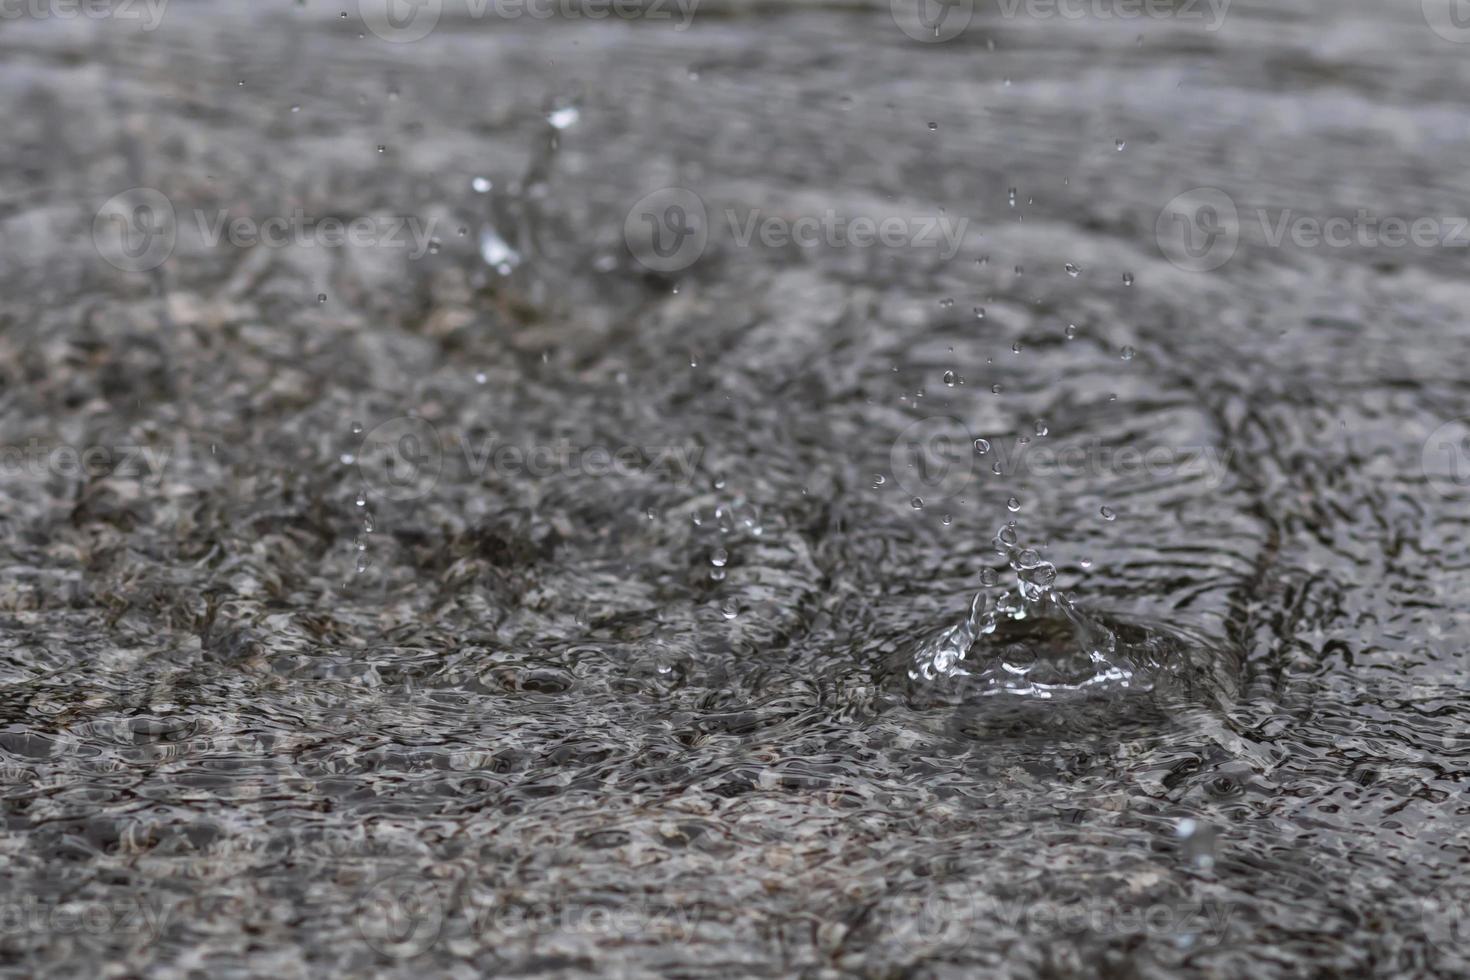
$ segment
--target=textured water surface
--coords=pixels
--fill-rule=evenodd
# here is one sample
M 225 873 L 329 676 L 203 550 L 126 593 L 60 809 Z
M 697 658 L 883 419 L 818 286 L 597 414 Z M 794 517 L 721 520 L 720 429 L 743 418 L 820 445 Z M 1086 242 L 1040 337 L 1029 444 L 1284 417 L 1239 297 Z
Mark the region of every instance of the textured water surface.
M 396 44 L 365 29 L 357 4 L 173 2 L 155 31 L 108 19 L 24 16 L 0 22 L 7 136 L 0 144 L 0 970 L 18 976 L 1201 976 L 1454 975 L 1470 969 L 1470 615 L 1470 455 L 1449 423 L 1468 412 L 1463 248 L 1271 245 L 1252 214 L 1449 216 L 1466 210 L 1470 50 L 1437 34 L 1414 2 L 1234 4 L 1216 31 L 1194 20 L 1012 17 L 982 3 L 963 35 L 935 44 L 907 37 L 886 5 L 704 3 L 684 31 L 651 19 L 484 19 L 451 8 L 428 37 Z M 1158 236 L 1170 200 L 1200 187 L 1226 193 L 1250 228 L 1224 264 L 1198 272 Z M 405 245 L 210 242 L 208 222 L 294 215 L 401 222 Z M 741 227 L 828 215 L 932 225 L 937 245 L 898 247 L 741 241 Z M 166 262 L 117 268 L 109 215 L 136 219 L 140 187 L 164 197 L 178 227 Z M 677 231 L 706 233 L 696 262 L 664 261 Z

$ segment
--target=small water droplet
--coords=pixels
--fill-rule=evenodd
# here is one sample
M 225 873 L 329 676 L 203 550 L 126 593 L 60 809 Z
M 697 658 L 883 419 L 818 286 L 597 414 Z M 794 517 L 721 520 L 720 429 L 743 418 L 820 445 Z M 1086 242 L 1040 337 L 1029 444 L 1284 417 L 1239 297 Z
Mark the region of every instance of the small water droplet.
M 324 305 L 327 301 L 327 295 L 324 293 L 319 293 L 317 297 L 318 303 Z
M 1124 273 L 1122 277 L 1123 284 L 1127 287 L 1131 287 L 1134 283 L 1135 279 L 1132 273 Z
M 985 307 L 977 306 L 972 309 L 976 320 L 983 320 L 986 316 Z
M 1037 419 L 1035 422 L 1035 432 L 1038 437 L 1046 437 L 1049 433 L 1049 427 L 1044 419 Z
M 1116 149 L 1121 152 L 1125 146 L 1125 141 L 1122 139 L 1116 139 Z
M 1100 514 L 1105 521 L 1113 521 L 1116 516 L 1115 510 L 1107 506 L 1102 506 L 1100 509 Z
M 1014 513 L 1019 511 L 1021 507 L 1021 504 L 1018 498 L 1013 496 L 1008 499 L 1007 504 L 1008 510 Z
M 1071 324 L 1069 323 L 1065 329 L 1064 334 L 1067 340 L 1071 340 L 1077 337 L 1078 329 L 1075 324 Z
M 974 440 L 974 447 L 977 454 L 983 455 L 990 451 L 991 447 L 991 443 L 987 440 L 983 438 L 978 438 Z
M 728 554 L 726 550 L 721 548 L 717 548 L 711 553 L 710 560 L 711 564 L 716 567 L 724 567 L 728 561 Z
M 1063 266 L 1068 275 L 1074 278 L 1080 275 L 1081 269 L 1070 261 Z
M 471 182 L 472 189 L 479 194 L 488 193 L 492 188 L 492 182 L 485 177 L 477 176 Z
M 1125 345 L 1121 350 L 1120 356 L 1122 360 L 1128 361 L 1133 359 L 1135 355 L 1135 351 L 1133 347 Z
M 954 371 L 946 371 L 943 376 L 943 382 L 950 387 L 954 387 L 957 380 L 957 376 Z
M 913 497 L 910 502 L 912 508 L 916 510 L 922 509 L 924 505 L 922 498 L 918 497 Z
M 564 130 L 576 124 L 580 117 L 579 109 L 572 107 L 561 107 L 547 114 L 547 121 L 552 127 L 558 130 Z
M 488 377 L 485 371 L 479 371 L 474 374 L 474 380 L 476 384 L 485 384 Z

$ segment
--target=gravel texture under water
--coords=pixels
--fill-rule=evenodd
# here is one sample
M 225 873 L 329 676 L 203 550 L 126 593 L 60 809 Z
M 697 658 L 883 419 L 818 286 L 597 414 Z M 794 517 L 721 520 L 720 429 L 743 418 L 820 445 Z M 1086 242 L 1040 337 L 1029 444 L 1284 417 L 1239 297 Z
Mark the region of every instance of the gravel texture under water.
M 898 29 L 887 5 L 705 3 L 687 30 L 641 21 L 446 19 L 422 41 L 386 43 L 337 4 L 175 2 L 153 32 L 92 18 L 10 18 L 0 36 L 7 134 L 0 151 L 0 970 L 18 976 L 1055 976 L 1453 975 L 1470 969 L 1469 499 L 1425 441 L 1467 409 L 1464 251 L 1270 244 L 1253 216 L 1463 213 L 1470 139 L 1467 50 L 1430 31 L 1420 2 L 1234 4 L 1217 31 L 1185 19 L 1003 18 L 984 4 L 962 37 L 925 45 Z M 968 222 L 953 249 L 741 244 L 749 219 L 828 214 Z M 214 219 L 293 215 L 416 217 L 438 240 L 413 247 L 210 244 Z M 178 227 L 174 254 L 151 273 L 116 269 L 94 245 L 94 218 L 113 195 L 142 185 L 167 197 Z M 1241 212 L 1240 246 L 1219 268 L 1192 272 L 1160 251 L 1157 219 L 1175 195 L 1205 186 L 1225 192 Z M 640 202 L 673 186 L 698 194 L 709 242 L 689 268 L 661 271 L 638 238 Z M 914 659 L 1041 562 L 1052 565 L 1031 615 L 1007 615 L 926 676 Z M 1040 698 L 1035 683 L 1074 687 L 1124 649 L 1147 680 Z

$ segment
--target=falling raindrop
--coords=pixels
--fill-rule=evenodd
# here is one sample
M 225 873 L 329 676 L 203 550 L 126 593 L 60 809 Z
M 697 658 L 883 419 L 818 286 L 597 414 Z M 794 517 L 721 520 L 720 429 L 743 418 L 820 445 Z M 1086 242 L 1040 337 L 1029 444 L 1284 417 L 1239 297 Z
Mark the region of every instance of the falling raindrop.
M 1100 514 L 1105 521 L 1113 521 L 1116 516 L 1115 510 L 1105 505 L 1100 508 Z

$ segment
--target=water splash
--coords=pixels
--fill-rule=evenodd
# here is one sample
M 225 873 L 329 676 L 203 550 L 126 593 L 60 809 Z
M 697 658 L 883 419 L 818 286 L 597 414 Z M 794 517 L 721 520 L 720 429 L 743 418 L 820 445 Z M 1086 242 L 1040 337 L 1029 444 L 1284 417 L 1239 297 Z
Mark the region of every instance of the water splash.
M 545 206 L 551 194 L 550 185 L 562 133 L 580 121 L 580 111 L 575 105 L 563 104 L 547 110 L 526 170 L 518 180 L 501 189 L 488 179 L 476 178 L 473 189 L 489 196 L 488 216 L 479 230 L 479 248 L 482 260 L 504 279 L 515 277 L 515 284 L 537 305 L 545 302 L 550 288 L 532 266 L 546 253 L 546 238 L 555 232 Z
M 1069 595 L 1056 589 L 1057 569 L 1034 549 L 1020 547 L 1014 523 L 1007 523 L 994 537 L 995 551 L 1006 559 L 1015 580 L 1009 587 L 992 573 L 985 576 L 964 620 L 924 639 L 905 655 L 904 673 L 912 702 L 954 704 L 980 697 L 1006 695 L 1043 700 L 1108 691 L 1152 691 L 1164 678 L 1173 679 L 1190 663 L 1189 651 L 1205 649 L 1192 639 L 1164 627 L 1126 623 L 1081 609 Z

